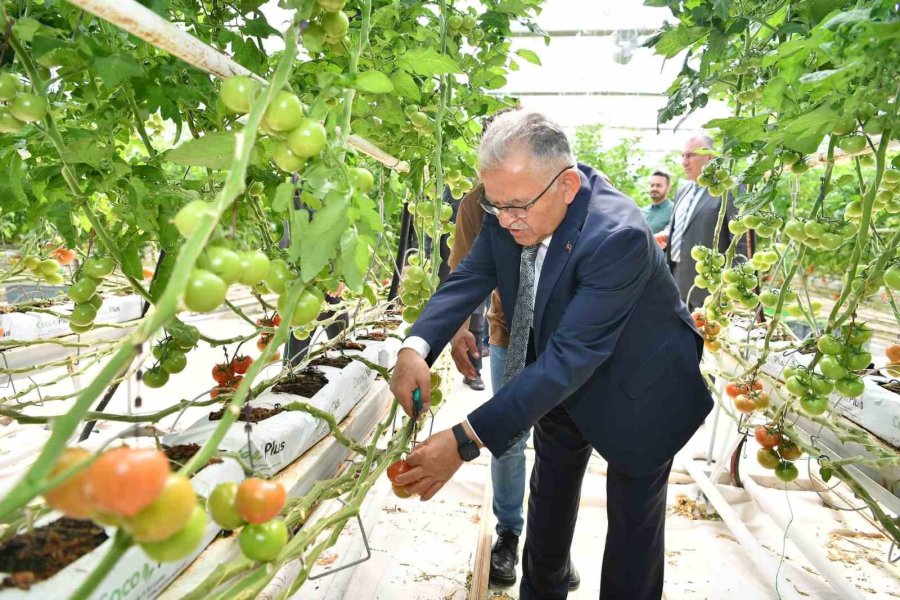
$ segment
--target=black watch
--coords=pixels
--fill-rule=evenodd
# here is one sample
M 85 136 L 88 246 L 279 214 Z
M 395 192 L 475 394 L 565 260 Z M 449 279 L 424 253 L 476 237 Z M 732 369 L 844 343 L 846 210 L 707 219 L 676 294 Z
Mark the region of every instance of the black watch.
M 458 445 L 458 452 L 463 461 L 469 462 L 480 455 L 480 451 L 476 444 L 468 437 L 462 425 L 463 424 L 455 424 L 452 429 Z

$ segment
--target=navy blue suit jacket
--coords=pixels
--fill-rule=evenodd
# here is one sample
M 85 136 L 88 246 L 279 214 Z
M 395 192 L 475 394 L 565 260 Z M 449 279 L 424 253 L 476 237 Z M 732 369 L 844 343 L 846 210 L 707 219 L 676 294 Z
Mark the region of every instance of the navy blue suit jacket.
M 469 415 L 470 425 L 493 455 L 500 456 L 548 411 L 562 403 L 586 440 L 613 466 L 635 476 L 646 474 L 668 461 L 694 433 L 712 407 L 712 400 L 698 369 L 704 345 L 679 294 L 662 254 L 636 205 L 591 168 L 579 164 L 581 187 L 553 236 L 544 261 L 535 298 L 533 330 L 537 358 L 487 402 Z M 487 216 L 471 252 L 432 297 L 409 333 L 430 343 L 429 364 L 435 360 L 462 322 L 498 286 L 510 330 L 518 286 L 521 248 L 494 216 Z

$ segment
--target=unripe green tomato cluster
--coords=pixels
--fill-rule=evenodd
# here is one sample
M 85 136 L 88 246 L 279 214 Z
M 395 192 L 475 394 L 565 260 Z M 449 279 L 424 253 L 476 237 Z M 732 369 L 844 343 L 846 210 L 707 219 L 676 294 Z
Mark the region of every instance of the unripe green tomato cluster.
M 76 281 L 69 287 L 67 294 L 75 305 L 69 317 L 69 328 L 76 333 L 82 333 L 92 329 L 99 309 L 103 302 L 102 296 L 97 292 L 99 286 L 105 278 L 114 271 L 116 264 L 113 258 L 107 256 L 101 257 L 94 256 L 85 260 L 76 276 Z
M 748 230 L 754 230 L 758 236 L 767 238 L 772 236 L 780 229 L 783 224 L 782 218 L 773 213 L 757 213 L 742 216 L 729 222 L 729 231 L 736 235 L 742 234 Z
M 48 108 L 46 99 L 35 94 L 21 91 L 21 83 L 17 75 L 9 72 L 0 72 L 0 133 L 15 133 L 19 131 L 28 123 L 42 120 L 46 115 Z
M 287 172 L 293 172 L 301 170 L 308 159 L 319 155 L 327 144 L 327 135 L 324 126 L 316 120 L 304 117 L 304 107 L 298 96 L 288 91 L 280 90 L 275 95 L 264 114 L 261 126 L 261 131 L 277 139 L 271 158 L 280 169 Z M 262 84 L 248 76 L 231 76 L 223 82 L 220 91 L 220 97 L 223 104 L 230 112 L 237 114 L 247 114 L 256 95 L 262 92 Z M 334 14 L 344 15 L 340 12 Z
M 484 31 L 477 28 L 477 20 L 472 14 L 453 14 L 448 17 L 447 22 L 448 33 L 450 37 L 455 38 L 458 36 L 467 35 L 466 41 L 471 46 L 477 46 L 484 38 Z
M 709 248 L 702 246 L 694 246 L 690 252 L 692 258 L 696 261 L 695 266 L 697 273 L 694 280 L 694 284 L 701 289 L 712 289 L 720 283 L 725 260 L 724 254 L 716 252 Z
M 748 263 L 742 263 L 722 272 L 722 279 L 726 285 L 724 291 L 726 297 L 741 307 L 748 309 L 755 309 L 758 305 L 760 301 L 754 290 L 758 283 L 755 265 Z
M 416 131 L 422 135 L 428 136 L 434 134 L 434 124 L 431 118 L 415 104 L 410 104 L 404 107 L 404 111 L 408 121 L 405 125 L 400 127 L 401 131 L 405 133 Z
M 199 331 L 196 327 L 188 325 L 174 335 L 153 346 L 152 355 L 157 361 L 155 365 L 143 372 L 142 379 L 145 386 L 152 388 L 158 388 L 164 386 L 168 381 L 170 375 L 182 372 L 186 367 L 187 360 L 186 355 L 196 344 L 199 337 Z
M 697 181 L 700 186 L 708 188 L 712 196 L 719 197 L 734 187 L 736 183 L 730 174 L 727 169 L 723 168 L 718 161 L 712 160 L 705 165 Z
M 832 219 L 823 219 L 805 220 L 792 218 L 785 224 L 784 231 L 785 235 L 795 241 L 802 243 L 812 249 L 825 250 L 835 250 L 848 241 L 855 238 L 858 231 L 858 225 L 851 221 Z
M 285 521 L 276 516 L 264 518 L 271 514 L 278 515 L 284 502 L 283 489 L 277 493 L 272 482 L 264 482 L 254 488 L 246 487 L 252 480 L 246 480 L 240 484 L 233 482 L 220 483 L 210 494 L 207 500 L 207 510 L 215 523 L 226 530 L 242 529 L 238 537 L 238 544 L 245 557 L 258 562 L 270 562 L 278 556 L 289 540 L 289 533 Z M 274 496 L 281 494 L 280 503 Z
M 786 387 L 790 393 L 801 398 L 801 406 L 809 414 L 820 414 L 809 410 L 802 402 L 803 397 L 813 396 L 826 396 L 835 388 L 841 395 L 852 398 L 860 396 L 865 388 L 862 378 L 853 372 L 867 369 L 873 357 L 864 347 L 874 333 L 865 323 L 852 323 L 842 326 L 840 330 L 821 335 L 816 342 L 817 349 L 822 355 L 817 365 L 818 373 L 811 373 L 805 369 L 794 368 L 785 370 Z M 809 399 L 806 404 L 812 404 Z
M 36 256 L 29 256 L 24 259 L 25 268 L 37 279 L 44 280 L 50 285 L 61 285 L 64 281 L 61 264 L 57 260 L 52 258 L 42 259 Z
M 409 258 L 409 266 L 403 279 L 400 295 L 400 300 L 404 307 L 402 314 L 403 319 L 408 323 L 413 323 L 418 317 L 432 293 L 428 276 L 430 269 L 430 260 L 424 266 L 420 264 L 420 255 L 412 254 Z
M 777 251 L 773 249 L 761 250 L 756 251 L 747 264 L 754 269 L 763 272 L 768 271 L 771 267 L 777 263 L 779 259 L 779 255 Z

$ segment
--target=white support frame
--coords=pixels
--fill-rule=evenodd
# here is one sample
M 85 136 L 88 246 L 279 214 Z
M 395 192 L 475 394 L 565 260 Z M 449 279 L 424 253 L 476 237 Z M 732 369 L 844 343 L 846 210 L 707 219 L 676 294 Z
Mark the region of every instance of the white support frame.
M 206 72 L 222 78 L 238 75 L 250 76 L 261 82 L 265 80 L 167 20 L 133 0 L 67 0 L 72 4 L 169 53 Z M 410 171 L 409 163 L 401 160 L 382 150 L 372 143 L 356 135 L 348 135 L 346 142 L 352 147 L 380 162 L 389 168 L 405 173 Z

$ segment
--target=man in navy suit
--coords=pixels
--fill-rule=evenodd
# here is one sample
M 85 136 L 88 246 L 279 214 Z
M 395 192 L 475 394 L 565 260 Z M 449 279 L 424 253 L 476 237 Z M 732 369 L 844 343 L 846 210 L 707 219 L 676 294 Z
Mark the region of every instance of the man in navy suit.
M 407 457 L 413 468 L 397 480 L 427 501 L 482 446 L 499 457 L 534 425 L 535 466 L 532 473 L 520 598 L 547 600 L 567 597 L 569 553 L 577 516 L 581 483 L 593 448 L 608 461 L 608 529 L 599 596 L 604 599 L 659 599 L 663 584 L 666 487 L 673 456 L 695 432 L 713 404 L 698 368 L 703 345 L 660 251 L 637 206 L 590 167 L 576 164 L 563 130 L 538 112 L 520 111 L 498 116 L 483 138 L 480 153 L 487 217 L 470 254 L 432 297 L 404 343 L 392 377 L 392 390 L 408 415 L 412 414 L 412 392 L 419 387 L 425 405 L 430 399 L 430 366 L 467 316 L 497 286 L 510 329 L 506 386 L 454 428 L 436 433 Z

